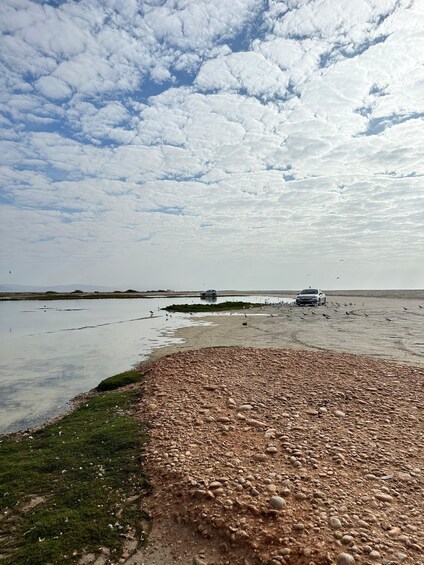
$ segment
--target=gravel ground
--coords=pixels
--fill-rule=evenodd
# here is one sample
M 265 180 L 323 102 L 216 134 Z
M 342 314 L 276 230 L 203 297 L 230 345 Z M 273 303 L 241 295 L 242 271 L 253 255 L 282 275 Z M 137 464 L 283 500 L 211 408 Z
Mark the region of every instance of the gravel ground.
M 424 465 L 423 368 L 341 353 L 249 348 L 211 348 L 177 353 L 151 363 L 145 385 L 145 400 L 140 407 L 140 416 L 151 423 L 151 441 L 146 452 L 147 470 L 153 481 L 153 493 L 149 501 L 154 527 L 148 549 L 136 554 L 128 563 L 163 564 L 173 563 L 220 564 L 286 563 L 315 565 L 336 564 L 424 565 L 424 533 L 423 481 Z

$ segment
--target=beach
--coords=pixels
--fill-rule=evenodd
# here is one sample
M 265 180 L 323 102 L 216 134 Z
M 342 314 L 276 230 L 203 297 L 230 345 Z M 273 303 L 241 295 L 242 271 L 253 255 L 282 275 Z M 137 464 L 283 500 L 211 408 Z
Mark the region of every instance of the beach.
M 257 312 L 205 317 L 211 326 L 188 328 L 176 332 L 186 343 L 156 351 L 147 374 L 139 416 L 152 426 L 150 442 L 145 453 L 147 473 L 152 477 L 153 493 L 147 501 L 153 520 L 148 547 L 135 553 L 127 563 L 248 564 L 258 563 L 327 564 L 373 563 L 417 565 L 423 563 L 423 446 L 424 312 L 423 293 L 406 292 L 402 295 L 328 296 L 327 307 L 301 309 L 291 306 L 267 306 Z
M 289 304 L 280 305 L 277 294 L 275 306 L 270 305 L 247 313 L 237 313 L 204 317 L 211 325 L 204 327 L 192 327 L 178 330 L 175 336 L 184 339 L 184 344 L 161 348 L 153 353 L 153 359 L 177 351 L 207 347 L 229 346 L 252 347 L 287 347 L 300 350 L 335 351 L 371 356 L 375 358 L 398 361 L 420 365 L 424 365 L 424 291 L 352 291 L 348 294 L 327 293 L 327 303 L 324 307 L 314 308 L 300 308 Z
M 128 565 L 276 565 L 280 564 L 305 565 L 423 565 L 424 420 L 423 416 L 424 352 L 424 291 L 358 291 L 347 293 L 328 293 L 325 306 L 301 308 L 286 300 L 287 293 L 275 293 L 266 305 L 248 310 L 193 316 L 202 324 L 178 329 L 173 334 L 179 342 L 155 349 L 137 368 L 139 381 L 119 389 L 116 394 L 133 395 L 136 400 L 128 411 L 112 410 L 113 417 L 126 415 L 147 435 L 130 459 L 140 458 L 139 480 L 150 485 L 136 492 L 137 477 L 130 480 L 127 493 L 113 509 L 111 527 L 125 528 L 123 552 L 116 554 L 107 545 L 89 550 L 76 545 L 74 563 L 101 565 L 124 563 Z M 92 390 L 75 401 L 75 414 L 91 398 L 95 403 L 98 393 Z M 134 514 L 125 527 L 120 524 L 124 510 L 131 507 Z M 45 500 L 27 492 L 29 503 Z M 63 431 L 51 427 L 52 440 Z M 32 440 L 30 434 L 23 433 L 23 442 Z M 122 459 L 116 454 L 118 468 Z

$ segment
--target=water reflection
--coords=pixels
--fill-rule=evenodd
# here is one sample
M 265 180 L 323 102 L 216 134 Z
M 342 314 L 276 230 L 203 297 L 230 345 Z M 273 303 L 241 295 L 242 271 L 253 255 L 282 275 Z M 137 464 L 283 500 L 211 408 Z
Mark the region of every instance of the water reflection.
M 83 300 L 49 302 L 47 306 L 38 301 L 18 302 L 0 302 L 0 434 L 28 427 L 41 422 L 47 418 L 63 411 L 71 398 L 94 387 L 104 378 L 126 370 L 148 356 L 153 349 L 171 343 L 179 342 L 172 335 L 176 329 L 201 323 L 196 315 L 170 314 L 160 309 L 173 303 L 199 303 L 199 298 L 175 298 L 171 299 L 151 298 L 153 299 Z M 266 302 L 266 298 L 247 296 L 242 300 Z

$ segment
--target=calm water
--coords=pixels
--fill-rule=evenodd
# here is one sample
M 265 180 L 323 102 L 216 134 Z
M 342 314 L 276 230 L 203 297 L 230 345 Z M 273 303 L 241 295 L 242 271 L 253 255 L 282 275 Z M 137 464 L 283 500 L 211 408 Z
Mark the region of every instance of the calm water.
M 41 301 L 0 302 L 0 433 L 6 433 L 29 427 L 65 410 L 70 399 L 82 392 L 92 389 L 104 378 L 126 370 L 146 358 L 153 349 L 167 344 L 180 342 L 171 335 L 178 328 L 202 323 L 194 316 L 183 314 L 166 315 L 160 308 L 175 303 L 199 303 L 199 298 L 132 299 L 49 301 L 44 305 Z M 236 298 L 254 302 L 277 301 L 277 298 L 245 296 Z

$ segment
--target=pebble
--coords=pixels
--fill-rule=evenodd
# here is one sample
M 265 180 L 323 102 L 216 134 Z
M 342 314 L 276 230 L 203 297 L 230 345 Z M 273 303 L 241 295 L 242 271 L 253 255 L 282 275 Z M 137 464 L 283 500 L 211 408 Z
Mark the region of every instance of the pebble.
M 253 409 L 253 406 L 250 404 L 243 404 L 239 406 L 237 410 L 241 412 L 244 411 L 249 411 Z
M 246 419 L 246 424 L 253 427 L 266 427 L 266 423 L 259 421 L 255 419 Z
M 374 550 L 369 553 L 369 558 L 373 560 L 377 560 L 380 559 L 380 553 L 378 551 Z
M 331 516 L 329 520 L 329 524 L 331 528 L 331 529 L 336 530 L 341 528 L 342 526 L 342 524 L 338 517 L 334 516 Z
M 337 558 L 337 565 L 352 565 L 356 562 L 353 556 L 347 553 L 340 553 Z
M 216 417 L 216 421 L 220 423 L 230 423 L 231 421 L 231 419 L 229 417 L 221 416 L 217 418 Z
M 286 502 L 282 497 L 278 496 L 271 496 L 269 500 L 269 505 L 273 508 L 279 510 L 285 507 L 286 506 Z
M 204 559 L 199 556 L 194 556 L 193 559 L 193 565 L 207 565 L 207 563 Z
M 335 416 L 340 417 L 344 417 L 345 415 L 345 413 L 343 411 L 339 410 L 335 410 L 334 413 Z
M 381 492 L 376 494 L 375 493 L 375 498 L 378 500 L 389 503 L 393 501 L 393 497 L 391 495 Z

